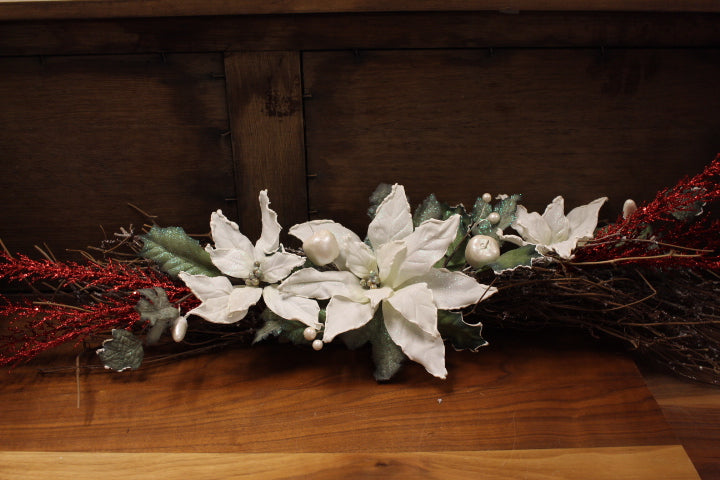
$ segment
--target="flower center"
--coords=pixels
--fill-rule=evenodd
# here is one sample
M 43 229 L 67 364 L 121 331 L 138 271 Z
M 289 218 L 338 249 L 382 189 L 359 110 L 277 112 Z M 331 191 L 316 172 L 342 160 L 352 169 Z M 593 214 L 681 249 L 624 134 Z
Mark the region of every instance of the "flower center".
M 369 274 L 369 275 L 360 280 L 360 284 L 363 288 L 370 289 L 376 289 L 380 287 L 381 283 L 377 272 L 373 270 Z
M 260 285 L 260 278 L 261 274 L 260 263 L 259 261 L 254 262 L 254 267 L 251 272 L 249 277 L 245 279 L 245 284 L 248 286 L 256 287 Z

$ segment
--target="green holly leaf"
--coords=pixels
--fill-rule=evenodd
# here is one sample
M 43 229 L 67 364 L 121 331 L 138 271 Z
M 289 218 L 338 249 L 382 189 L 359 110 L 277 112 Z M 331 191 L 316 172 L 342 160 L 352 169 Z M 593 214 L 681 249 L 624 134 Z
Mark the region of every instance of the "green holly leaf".
M 153 261 L 165 272 L 174 278 L 182 271 L 195 275 L 218 276 L 222 273 L 213 265 L 209 255 L 200 245 L 198 241 L 188 236 L 181 227 L 171 227 L 161 228 L 154 225 L 149 232 L 141 237 L 144 245 L 138 255 Z
M 438 310 L 438 328 L 444 340 L 449 341 L 456 350 L 470 350 L 475 352 L 480 348 L 489 344 L 481 335 L 482 327 L 480 323 L 473 325 L 464 322 L 462 313 L 442 310 Z
M 521 194 L 513 194 L 504 198 L 494 206 L 494 211 L 500 215 L 500 221 L 494 227 L 503 230 L 511 225 L 515 221 L 516 217 L 517 203 L 521 200 L 522 196 Z
M 520 266 L 525 266 L 530 267 L 534 258 L 542 257 L 536 250 L 535 245 L 526 245 L 508 251 L 501 255 L 496 262 L 489 265 L 489 267 L 493 269 L 494 272 L 498 274 L 508 270 L 512 270 Z
M 144 354 L 143 348 L 141 340 L 128 331 L 120 329 L 112 329 L 112 339 L 109 339 L 104 342 L 102 348 L 98 349 L 96 352 L 107 369 L 111 369 L 117 371 L 123 371 L 128 369 L 135 370 L 141 366 Z

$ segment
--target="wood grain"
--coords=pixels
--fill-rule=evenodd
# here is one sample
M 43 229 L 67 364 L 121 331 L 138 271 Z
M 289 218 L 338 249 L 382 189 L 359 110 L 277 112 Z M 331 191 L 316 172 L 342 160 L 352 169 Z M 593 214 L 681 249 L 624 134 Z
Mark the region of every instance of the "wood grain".
M 51 477 L 58 480 L 97 477 L 112 471 L 114 479 L 135 478 L 131 471 L 141 466 L 144 476 L 160 480 L 182 477 L 197 480 L 224 478 L 228 479 L 245 478 L 281 479 L 300 478 L 326 479 L 379 477 L 386 478 L 466 479 L 472 475 L 486 479 L 507 479 L 544 480 L 548 479 L 635 480 L 662 478 L 668 480 L 695 480 L 699 479 L 681 446 L 613 447 L 612 448 L 478 451 L 444 452 L 418 452 L 383 454 L 326 454 L 320 453 L 288 454 L 284 453 L 250 454 L 144 453 L 0 452 L 0 474 L 3 478 L 44 479 Z
M 238 188 L 238 208 L 241 220 L 241 231 L 251 239 L 260 238 L 260 213 L 257 197 L 259 190 L 267 189 L 273 208 L 278 214 L 281 225 L 289 226 L 307 220 L 306 172 L 305 168 L 301 76 L 298 52 L 237 52 L 226 55 L 225 61 L 228 90 L 227 95 L 232 127 L 232 142 L 236 168 L 236 181 Z
M 653 198 L 657 190 L 673 184 L 682 176 L 697 172 L 720 152 L 720 119 L 711 113 L 720 107 L 715 80 L 720 74 L 720 50 L 610 50 L 605 55 L 593 50 L 506 50 L 496 51 L 416 51 L 309 52 L 304 54 L 305 86 L 311 96 L 306 102 L 308 173 L 317 175 L 309 183 L 310 208 L 316 218 L 332 218 L 361 233 L 367 228 L 366 208 L 368 196 L 380 182 L 404 184 L 414 206 L 431 192 L 447 202 L 471 205 L 481 193 L 524 193 L 523 202 L 529 209 L 542 211 L 555 195 L 564 195 L 568 209 L 601 196 L 611 197 L 601 216 L 616 218 L 626 197 L 642 201 Z
M 573 1 L 561 0 L 430 0 L 419 3 L 411 0 L 299 0 L 246 0 L 242 2 L 229 2 L 221 0 L 185 0 L 181 2 L 170 0 L 57 0 L 43 1 L 39 0 L 13 1 L 0 1 L 0 19 L 73 18 L 107 18 L 155 16 L 159 17 L 201 15 L 220 15 L 347 12 L 380 11 L 390 12 L 399 11 L 453 11 L 484 10 L 509 12 L 541 10 L 622 11 L 690 11 L 713 12 L 720 11 L 720 7 L 715 0 L 592 0 Z
M 716 386 L 706 385 L 675 377 L 644 366 L 643 373 L 649 388 L 658 402 L 668 422 L 672 427 L 703 479 L 720 479 L 720 389 Z
M 228 350 L 120 374 L 82 372 L 79 410 L 77 406 L 75 373 L 39 374 L 35 363 L 4 374 L 0 387 L 0 450 L 37 451 L 312 453 L 381 453 L 515 449 L 666 445 L 677 443 L 631 359 L 610 350 L 602 350 L 578 339 L 554 340 L 552 345 L 536 336 L 527 340 L 495 336 L 493 345 L 477 353 L 447 351 L 448 381 L 432 378 L 418 364 L 409 363 L 391 384 L 377 384 L 372 378 L 371 354 L 365 349 L 354 351 L 330 347 L 318 352 L 281 345 L 259 345 L 250 349 Z M 60 366 L 57 357 L 49 365 Z
M 408 12 L 404 13 L 376 13 L 191 17 L 60 21 L 0 22 L 0 55 L 49 55 L 58 54 L 188 52 L 227 51 L 286 51 L 330 49 L 447 48 L 569 47 L 611 48 L 616 47 L 720 47 L 720 14 L 636 12 L 524 12 L 518 15 L 507 15 L 490 12 Z
M 82 249 L 131 224 L 138 228 L 147 220 L 126 205 L 131 203 L 154 215 L 161 225 L 182 225 L 192 234 L 208 233 L 209 212 L 217 208 L 226 208 L 234 215 L 234 204 L 224 201 L 235 195 L 230 142 L 220 134 L 228 128 L 222 58 L 219 54 L 191 55 L 159 55 L 29 58 L 0 58 L 0 99 L 0 146 L 3 174 L 0 178 L 0 226 L 0 234 L 10 250 L 30 253 L 33 244 L 47 243 L 59 257 L 71 257 L 64 249 Z

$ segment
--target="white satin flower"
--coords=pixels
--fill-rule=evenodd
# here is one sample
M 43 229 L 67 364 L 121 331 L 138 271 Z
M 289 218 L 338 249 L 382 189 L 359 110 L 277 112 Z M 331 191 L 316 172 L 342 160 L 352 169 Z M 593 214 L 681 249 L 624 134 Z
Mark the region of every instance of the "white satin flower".
M 303 264 L 305 258 L 285 251 L 278 241 L 281 227 L 277 221 L 277 215 L 269 206 L 267 191 L 263 190 L 259 195 L 262 223 L 262 234 L 254 246 L 239 230 L 238 225 L 225 217 L 221 210 L 211 213 L 211 234 L 215 245 L 205 247 L 214 265 L 226 276 L 245 280 L 245 286 L 234 286 L 227 277 L 209 277 L 202 275 L 192 275 L 182 272 L 180 277 L 203 304 L 189 312 L 214 323 L 234 323 L 245 317 L 249 308 L 263 298 L 267 307 L 281 317 L 299 321 L 314 328 L 320 328 L 318 321 L 319 307 L 316 301 L 280 292 L 276 284 L 288 276 L 293 269 Z M 263 287 L 261 283 L 269 284 Z
M 572 252 L 579 242 L 592 239 L 597 226 L 599 210 L 606 201 L 608 197 L 601 197 L 585 205 L 577 207 L 569 212 L 567 216 L 564 215 L 564 200 L 562 196 L 557 196 L 546 208 L 542 216 L 536 212 L 528 213 L 523 205 L 518 205 L 516 213 L 516 219 L 511 226 L 520 234 L 521 238 L 514 235 L 503 235 L 501 239 L 510 241 L 519 245 L 535 245 L 538 252 L 546 256 L 553 252 L 564 259 L 572 259 Z
M 335 235 L 340 246 L 340 255 L 334 262 L 341 271 L 320 271 L 310 268 L 303 269 L 288 277 L 279 287 L 281 291 L 309 298 L 330 299 L 327 307 L 323 342 L 330 342 L 339 334 L 361 327 L 372 319 L 377 309 L 381 307 L 385 326 L 391 338 L 409 358 L 423 365 L 429 373 L 441 378 L 446 377 L 444 344 L 437 327 L 437 310 L 463 308 L 495 293 L 496 289 L 478 283 L 466 274 L 433 267 L 441 259 L 456 236 L 460 219 L 457 214 L 444 221 L 430 219 L 414 229 L 409 205 L 402 186 L 396 184 L 380 205 L 368 229 L 369 245 L 361 241 L 358 236 L 339 224 L 325 220 L 308 222 L 291 228 L 290 232 L 303 241 L 317 231 L 328 230 Z

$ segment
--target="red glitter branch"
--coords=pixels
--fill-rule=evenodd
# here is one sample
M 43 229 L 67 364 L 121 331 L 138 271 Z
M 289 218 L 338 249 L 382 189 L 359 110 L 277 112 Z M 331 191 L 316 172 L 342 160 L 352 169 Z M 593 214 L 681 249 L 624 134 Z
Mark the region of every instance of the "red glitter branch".
M 594 240 L 577 250 L 574 263 L 634 263 L 666 268 L 692 268 L 720 270 L 720 221 L 712 220 L 708 210 L 710 205 L 720 198 L 720 154 L 701 173 L 693 177 L 682 179 L 676 186 L 659 191 L 654 200 L 639 208 L 624 220 L 621 216 L 616 223 L 610 225 L 599 232 Z
M 140 298 L 139 289 L 159 287 L 164 289 L 170 302 L 186 309 L 196 306 L 197 301 L 186 286 L 155 270 L 111 261 L 106 264 L 90 263 L 86 264 L 55 262 L 48 260 L 35 260 L 23 255 L 12 257 L 6 254 L 0 254 L 0 278 L 34 284 L 50 281 L 60 281 L 63 292 L 74 294 L 76 304 L 68 305 L 47 301 L 32 301 L 11 302 L 5 298 L 5 305 L 0 306 L 0 316 L 10 319 L 8 336 L 0 337 L 0 365 L 14 364 L 30 360 L 45 351 L 70 341 L 81 341 L 116 328 L 128 329 L 142 326 L 139 315 L 134 308 Z

